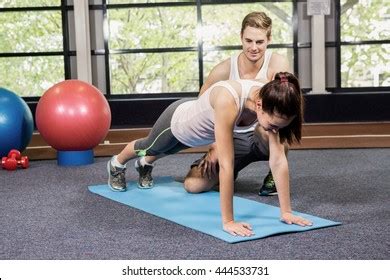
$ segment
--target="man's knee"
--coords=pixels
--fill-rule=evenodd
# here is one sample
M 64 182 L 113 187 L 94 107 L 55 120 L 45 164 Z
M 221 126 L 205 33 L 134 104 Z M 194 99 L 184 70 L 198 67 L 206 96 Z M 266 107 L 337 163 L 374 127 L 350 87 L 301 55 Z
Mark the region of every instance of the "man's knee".
M 202 178 L 186 178 L 184 182 L 184 187 L 187 192 L 192 193 L 200 193 L 206 191 L 207 191 L 211 188 L 206 180 Z
M 198 193 L 208 191 L 216 184 L 215 180 L 207 178 L 208 177 L 203 177 L 199 168 L 195 166 L 196 167 L 192 167 L 185 178 L 184 183 L 184 187 L 187 192 L 192 193 Z

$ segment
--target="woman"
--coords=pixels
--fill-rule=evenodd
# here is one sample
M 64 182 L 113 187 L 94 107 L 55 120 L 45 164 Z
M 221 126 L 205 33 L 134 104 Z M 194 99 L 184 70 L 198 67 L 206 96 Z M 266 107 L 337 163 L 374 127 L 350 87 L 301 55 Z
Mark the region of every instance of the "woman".
M 288 165 L 284 150 L 284 142 L 291 143 L 295 140 L 299 141 L 301 137 L 301 130 L 303 119 L 303 99 L 298 80 L 290 73 L 284 72 L 276 74 L 275 79 L 265 85 L 257 81 L 251 80 L 224 81 L 214 84 L 202 95 L 198 99 L 189 101 L 184 99 L 173 103 L 164 111 L 153 127 L 148 137 L 130 142 L 122 151 L 108 162 L 109 184 L 113 191 L 126 191 L 125 172 L 126 168 L 125 164 L 130 160 L 138 156 L 152 156 L 161 157 L 167 154 L 171 154 L 190 147 L 202 146 L 216 142 L 219 164 L 219 177 L 221 209 L 223 229 L 232 235 L 249 236 L 253 234 L 251 226 L 244 222 L 237 222 L 233 218 L 234 163 L 233 131 L 239 127 L 251 126 L 256 122 L 260 123 L 257 129 L 269 147 L 269 162 L 278 190 L 282 221 L 303 226 L 310 225 L 310 221 L 292 214 L 289 192 L 289 180 Z M 149 168 L 139 159 L 137 165 L 137 171 L 142 172 Z

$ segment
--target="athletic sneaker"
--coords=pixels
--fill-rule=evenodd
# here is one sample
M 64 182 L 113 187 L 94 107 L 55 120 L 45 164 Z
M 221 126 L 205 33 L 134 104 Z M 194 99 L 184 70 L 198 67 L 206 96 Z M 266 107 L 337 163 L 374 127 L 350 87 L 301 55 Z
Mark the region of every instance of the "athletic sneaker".
M 153 179 L 151 174 L 153 169 L 153 166 L 151 165 L 146 165 L 142 166 L 140 162 L 140 159 L 137 159 L 135 163 L 135 167 L 139 174 L 138 187 L 144 189 L 148 189 L 153 187 Z
M 264 179 L 262 187 L 261 187 L 259 192 L 259 196 L 270 196 L 277 195 L 277 191 L 275 183 L 271 172 L 270 170 L 268 174 Z
M 126 191 L 126 183 L 125 176 L 126 168 L 122 168 L 113 166 L 110 159 L 108 163 L 107 164 L 107 169 L 109 177 L 108 182 L 109 187 L 114 191 Z

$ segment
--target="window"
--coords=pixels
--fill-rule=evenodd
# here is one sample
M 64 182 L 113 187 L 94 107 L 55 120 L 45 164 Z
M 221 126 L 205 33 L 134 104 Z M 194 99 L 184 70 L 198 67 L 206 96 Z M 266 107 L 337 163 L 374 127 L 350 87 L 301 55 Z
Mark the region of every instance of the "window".
M 122 1 L 117 0 L 106 2 L 108 29 L 106 54 L 109 67 L 107 93 L 114 95 L 129 94 L 177 93 L 181 94 L 196 93 L 212 68 L 218 63 L 241 49 L 240 35 L 241 23 L 244 16 L 250 12 L 260 10 L 265 11 L 273 20 L 273 40 L 270 48 L 274 48 L 276 52 L 286 55 L 290 60 L 290 64 L 293 65 L 293 31 L 292 27 L 293 11 L 292 1 L 260 1 L 256 3 L 241 1 Z
M 93 82 L 103 93 L 117 97 L 160 97 L 195 96 L 212 68 L 221 61 L 240 51 L 240 27 L 243 17 L 251 11 L 265 11 L 273 20 L 272 41 L 269 48 L 288 57 L 291 69 L 299 76 L 303 89 L 309 91 L 311 86 L 310 39 L 310 17 L 306 16 L 306 0 L 257 1 L 207 0 L 89 0 Z M 77 77 L 73 11 L 72 0 L 2 0 L 0 4 L 0 86 L 5 87 L 24 97 L 39 97 L 52 85 L 64 79 Z M 332 92 L 345 91 L 382 91 L 390 88 L 390 5 L 384 5 L 383 0 L 332 0 L 332 14 L 326 17 L 327 89 Z
M 186 92 L 197 91 L 198 85 L 198 59 L 196 49 L 197 42 L 196 35 L 196 28 L 197 22 L 195 6 L 176 6 L 156 7 L 113 8 L 108 10 L 109 36 L 111 92 L 115 94 L 140 93 L 153 93 Z
M 52 85 L 64 79 L 65 75 L 63 43 L 63 29 L 61 3 L 59 0 L 33 1 L 23 0 L 15 1 L 2 1 L 0 5 L 0 85 L 24 97 L 39 96 Z
M 340 32 L 341 74 L 341 88 L 372 87 L 390 87 L 390 6 L 385 4 L 383 0 L 367 0 L 351 1 L 341 0 L 340 23 Z

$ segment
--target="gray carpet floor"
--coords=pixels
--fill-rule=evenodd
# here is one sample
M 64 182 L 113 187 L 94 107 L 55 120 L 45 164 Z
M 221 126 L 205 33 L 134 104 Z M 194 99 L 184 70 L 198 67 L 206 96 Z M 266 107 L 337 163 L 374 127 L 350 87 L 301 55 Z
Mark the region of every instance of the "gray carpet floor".
M 95 164 L 79 167 L 58 167 L 56 161 L 33 161 L 29 169 L 12 172 L 0 170 L 0 259 L 26 260 L 31 259 L 278 259 L 320 259 L 390 259 L 390 149 L 339 149 L 335 150 L 296 150 L 289 153 L 292 200 L 293 209 L 333 220 L 343 222 L 341 226 L 326 228 L 300 233 L 278 235 L 262 239 L 234 244 L 229 244 L 215 238 L 90 193 L 86 186 L 105 183 L 107 179 L 105 164 L 108 158 L 97 158 Z M 268 171 L 267 162 L 252 163 L 242 172 L 236 182 L 236 195 L 273 205 L 278 205 L 277 197 L 259 197 L 257 193 L 261 181 Z M 170 175 L 182 181 L 190 164 L 200 154 L 179 154 L 160 160 L 154 171 L 154 176 Z M 135 171 L 129 167 L 128 180 L 137 178 Z

